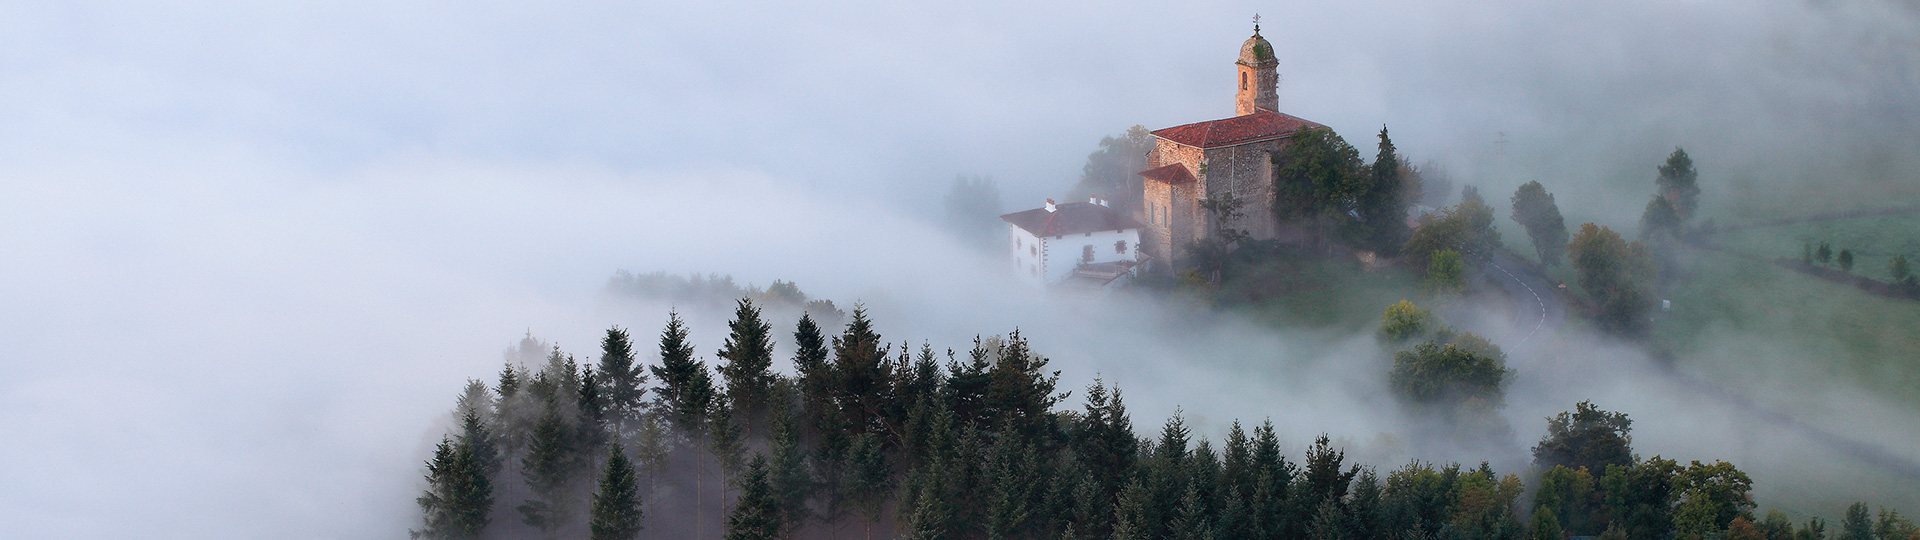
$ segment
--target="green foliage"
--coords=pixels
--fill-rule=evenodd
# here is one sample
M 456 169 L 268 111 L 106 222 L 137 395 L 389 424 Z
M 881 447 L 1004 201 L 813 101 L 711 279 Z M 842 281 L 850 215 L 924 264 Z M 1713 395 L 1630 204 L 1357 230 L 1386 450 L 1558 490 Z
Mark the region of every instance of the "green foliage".
M 661 364 L 651 369 L 663 385 L 655 390 L 660 406 L 668 411 L 674 426 L 684 431 L 698 432 L 715 397 L 712 379 L 705 365 L 694 358 L 694 348 L 687 341 L 687 329 L 677 312 L 670 312 L 669 321 L 662 333 L 659 344 Z
M 1849 506 L 1842 521 L 1840 534 L 1836 540 L 1873 540 L 1873 522 L 1869 508 L 1865 503 L 1857 502 Z
M 1837 256 L 1837 263 L 1844 272 L 1851 272 L 1854 265 L 1854 255 L 1852 251 L 1847 249 L 1842 249 Z
M 1907 258 L 1903 255 L 1895 255 L 1890 261 L 1888 267 L 1890 276 L 1892 281 L 1897 283 L 1906 281 L 1912 275 Z
M 1549 511 L 1556 517 L 1555 532 L 1575 536 L 1601 532 L 1601 516 L 1596 516 L 1599 505 L 1596 499 L 1598 494 L 1596 480 L 1587 468 L 1571 469 L 1563 465 L 1556 465 L 1542 473 L 1534 502 L 1534 513 Z
M 1458 252 L 1449 249 L 1435 252 L 1430 256 L 1426 271 L 1426 287 L 1434 292 L 1464 293 L 1467 287 L 1464 262 Z
M 1569 239 L 1565 223 L 1552 194 L 1548 193 L 1538 181 L 1532 181 L 1519 187 L 1511 199 L 1511 218 L 1526 230 L 1542 265 L 1552 266 L 1558 264 L 1565 254 L 1565 246 Z
M 1386 255 L 1393 255 L 1405 243 L 1409 235 L 1406 219 L 1408 205 L 1407 172 L 1398 155 L 1384 125 L 1379 133 L 1379 150 L 1374 162 L 1366 171 L 1367 184 L 1357 197 L 1353 210 L 1358 219 L 1354 236 L 1355 244 Z
M 1654 269 L 1651 257 L 1638 242 L 1630 244 L 1608 228 L 1589 223 L 1584 225 L 1567 246 L 1581 287 L 1600 304 L 1596 319 L 1602 328 L 1612 333 L 1634 335 L 1645 330 L 1645 315 L 1653 303 L 1646 292 L 1647 284 L 1653 280 Z
M 1765 540 L 1794 540 L 1794 526 L 1789 517 L 1786 513 L 1777 509 L 1770 509 L 1763 520 L 1756 525 Z
M 1274 158 L 1276 164 L 1274 193 L 1276 218 L 1284 222 L 1305 221 L 1315 223 L 1321 230 L 1321 236 L 1325 237 L 1330 223 L 1350 223 L 1348 212 L 1353 210 L 1358 199 L 1366 193 L 1368 186 L 1366 174 L 1357 150 L 1329 128 L 1302 129 L 1291 135 L 1289 144 Z
M 1825 540 L 1825 521 L 1817 517 L 1811 517 L 1795 534 L 1795 540 Z
M 1377 334 L 1381 341 L 1390 344 L 1399 344 L 1415 338 L 1423 337 L 1433 330 L 1436 323 L 1431 311 L 1417 306 L 1411 302 L 1404 299 L 1388 307 L 1380 317 L 1380 327 Z
M 725 540 L 773 540 L 781 537 L 783 513 L 771 493 L 767 460 L 763 455 L 755 454 L 748 464 L 740 482 L 741 494 L 736 505 L 726 518 Z
M 1504 366 L 1502 357 L 1475 351 L 1452 344 L 1429 341 L 1395 355 L 1393 367 L 1389 375 L 1391 387 L 1399 398 L 1416 405 L 1457 404 L 1472 401 L 1495 404 L 1502 403 L 1506 381 L 1509 372 Z
M 616 326 L 609 328 L 602 342 L 602 352 L 598 368 L 601 380 L 606 385 L 606 402 L 615 422 L 624 430 L 630 430 L 641 421 L 648 379 L 645 367 L 636 365 L 631 342 L 627 331 Z
M 742 299 L 737 302 L 734 319 L 728 324 L 730 333 L 716 357 L 726 361 L 718 370 L 726 383 L 727 399 L 747 432 L 755 432 L 756 426 L 764 428 L 764 418 L 772 389 L 774 377 L 770 369 L 773 358 L 773 345 L 770 326 L 762 320 L 760 309 L 749 299 Z
M 1728 524 L 1722 538 L 1726 540 L 1768 540 L 1763 531 L 1744 517 L 1737 517 Z
M 491 451 L 485 440 L 485 430 L 481 427 L 477 438 L 470 433 L 456 442 L 444 438 L 436 448 L 434 458 L 427 463 L 428 488 L 415 502 L 422 508 L 423 528 L 410 531 L 410 537 L 418 539 L 477 539 L 490 522 L 489 514 L 493 503 L 491 474 L 481 452 Z M 476 419 L 474 411 L 468 411 L 466 418 Z
M 1419 269 L 1429 269 L 1433 255 L 1442 251 L 1453 250 L 1472 260 L 1485 260 L 1500 244 L 1499 232 L 1493 228 L 1493 209 L 1476 199 L 1469 199 L 1458 205 L 1422 216 L 1402 252 L 1411 267 Z
M 1664 197 L 1656 196 L 1646 206 L 1640 221 L 1640 239 L 1670 239 L 1677 238 L 1682 235 L 1682 219 L 1673 205 Z
M 1693 216 L 1697 207 L 1698 196 L 1700 192 L 1697 182 L 1698 175 L 1693 162 L 1683 149 L 1676 147 L 1675 151 L 1670 155 L 1664 164 L 1657 167 L 1659 175 L 1656 181 L 1661 196 L 1671 201 L 1678 217 L 1683 220 Z
M 617 448 L 608 453 L 608 458 L 596 492 L 593 497 L 589 522 L 589 539 L 594 540 L 633 540 L 643 528 L 640 491 L 635 469 L 622 450 Z
M 1534 522 L 1529 535 L 1529 540 L 1560 540 L 1564 538 L 1559 521 L 1554 511 L 1550 508 L 1537 508 L 1534 512 Z
M 569 522 L 574 510 L 570 493 L 574 472 L 575 452 L 569 426 L 550 401 L 548 409 L 535 426 L 526 456 L 522 458 L 522 473 L 533 497 L 517 507 L 525 523 L 550 533 L 564 526 Z
M 1563 467 L 1593 471 L 1605 471 L 1609 465 L 1629 466 L 1633 464 L 1631 449 L 1631 421 L 1625 414 L 1601 410 L 1589 401 L 1578 402 L 1574 411 L 1564 412 L 1548 418 L 1547 435 L 1532 449 L 1535 465 L 1544 468 Z
M 1830 263 L 1834 253 L 1831 246 L 1828 242 L 1823 241 L 1818 244 L 1818 248 L 1815 252 L 1815 258 L 1823 264 Z
M 1067 200 L 1085 200 L 1089 195 L 1110 199 L 1114 208 L 1133 208 L 1141 205 L 1142 178 L 1137 174 L 1146 168 L 1146 154 L 1155 148 L 1154 138 L 1144 126 L 1135 125 L 1129 128 L 1125 133 L 1115 136 L 1103 137 L 1099 143 L 1099 149 L 1088 155 L 1081 177 Z
M 1874 530 L 1875 540 L 1913 540 L 1920 539 L 1920 528 L 1912 521 L 1901 517 L 1897 511 L 1882 508 L 1879 512 L 1879 518 Z

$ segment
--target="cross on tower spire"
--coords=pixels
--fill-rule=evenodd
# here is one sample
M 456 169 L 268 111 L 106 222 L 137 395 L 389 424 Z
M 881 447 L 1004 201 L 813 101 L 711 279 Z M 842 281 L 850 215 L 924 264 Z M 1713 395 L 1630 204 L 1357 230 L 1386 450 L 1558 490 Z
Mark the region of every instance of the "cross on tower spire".
M 1254 23 L 1254 31 L 1255 35 L 1259 35 L 1259 26 L 1260 16 L 1257 12 L 1252 18 L 1252 22 Z

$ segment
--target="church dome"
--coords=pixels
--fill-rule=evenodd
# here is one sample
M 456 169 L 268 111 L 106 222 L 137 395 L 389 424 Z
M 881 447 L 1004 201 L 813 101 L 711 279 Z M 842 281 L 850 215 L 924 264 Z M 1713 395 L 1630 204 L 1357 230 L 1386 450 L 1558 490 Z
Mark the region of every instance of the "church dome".
M 1257 26 L 1254 35 L 1244 42 L 1239 55 L 1239 63 L 1251 65 L 1257 65 L 1275 62 L 1276 60 L 1272 46 L 1269 42 L 1259 35 Z

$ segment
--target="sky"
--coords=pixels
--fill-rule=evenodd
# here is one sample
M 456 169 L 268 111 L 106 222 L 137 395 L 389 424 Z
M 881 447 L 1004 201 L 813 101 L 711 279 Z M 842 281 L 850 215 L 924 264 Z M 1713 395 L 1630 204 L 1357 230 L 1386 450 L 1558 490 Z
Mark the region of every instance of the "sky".
M 1388 125 L 1403 155 L 1496 194 L 1536 178 L 1558 193 L 1569 220 L 1631 223 L 1665 154 L 1684 145 L 1700 164 L 1709 211 L 1915 199 L 1920 164 L 1920 6 L 1910 1 L 1458 2 L 896 3 L 126 2 L 0 3 L 0 306 L 0 368 L 0 486 L 0 522 L 31 538 L 392 537 L 412 524 L 419 472 L 461 382 L 497 372 L 501 349 L 527 331 L 585 355 L 610 323 L 651 334 L 665 315 L 610 308 L 597 292 L 614 270 L 730 273 L 743 282 L 795 281 L 815 296 L 870 303 L 888 336 L 959 348 L 974 334 L 1025 328 L 1078 386 L 1097 374 L 1126 384 L 1138 425 L 1154 425 L 1176 405 L 1216 433 L 1228 418 L 1279 415 L 1296 445 L 1325 430 L 1364 444 L 1395 428 L 1369 379 L 1342 365 L 1372 346 L 1351 336 L 1267 332 L 1227 318 L 1171 340 L 1184 312 L 1152 303 L 1100 310 L 1033 296 L 935 228 L 941 194 L 957 174 L 994 177 L 1013 211 L 1067 191 L 1098 139 L 1137 124 L 1156 128 L 1231 115 L 1232 62 L 1256 12 L 1279 55 L 1281 109 L 1333 127 L 1371 156 L 1374 131 Z M 1648 378 L 1590 381 L 1544 368 L 1519 383 L 1510 417 L 1524 440 L 1565 403 L 1527 398 L 1574 385 L 1642 418 L 1637 444 L 1706 458 L 1717 445 L 1696 435 L 1737 415 L 1678 398 L 1647 399 Z M 1790 462 L 1815 453 L 1790 439 L 1740 432 L 1746 460 Z M 1808 394 L 1832 415 L 1901 412 L 1838 387 Z M 1913 421 L 1890 421 L 1873 436 L 1912 441 Z M 1366 444 L 1383 459 L 1407 459 L 1389 443 Z M 695 329 L 704 350 L 718 347 L 718 331 Z M 1702 412 L 1653 422 L 1673 409 Z

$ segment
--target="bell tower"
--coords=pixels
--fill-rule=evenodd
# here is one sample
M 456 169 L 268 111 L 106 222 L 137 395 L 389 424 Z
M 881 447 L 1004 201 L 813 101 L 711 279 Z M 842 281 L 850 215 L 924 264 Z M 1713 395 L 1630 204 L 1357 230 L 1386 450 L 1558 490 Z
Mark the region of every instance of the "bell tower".
M 1277 63 L 1272 45 L 1260 35 L 1259 17 L 1256 13 L 1254 17 L 1254 35 L 1244 42 L 1236 65 L 1237 69 L 1236 115 L 1252 114 L 1258 110 L 1277 111 L 1277 86 L 1278 82 Z

